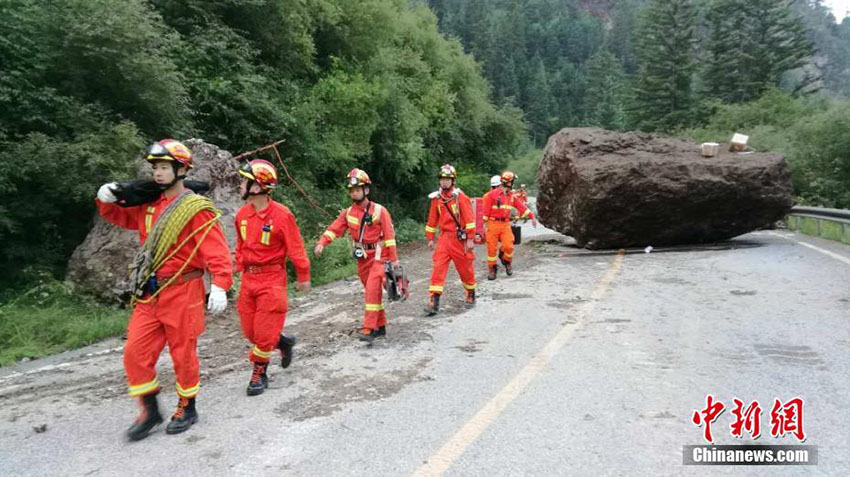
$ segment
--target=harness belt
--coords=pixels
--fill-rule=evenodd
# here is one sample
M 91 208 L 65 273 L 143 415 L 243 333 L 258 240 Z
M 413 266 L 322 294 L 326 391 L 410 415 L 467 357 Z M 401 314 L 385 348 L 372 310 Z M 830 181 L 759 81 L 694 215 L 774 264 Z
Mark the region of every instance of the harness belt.
M 194 270 L 187 272 L 181 274 L 177 279 L 176 283 L 183 283 L 196 279 L 203 277 L 204 271 L 200 269 L 194 269 Z M 157 276 L 157 281 L 162 282 L 166 282 L 171 279 L 173 275 L 169 276 Z
M 245 273 L 255 274 L 258 273 L 276 272 L 282 270 L 283 266 L 279 264 L 275 264 L 271 265 L 257 266 L 252 265 L 244 266 L 243 268 Z

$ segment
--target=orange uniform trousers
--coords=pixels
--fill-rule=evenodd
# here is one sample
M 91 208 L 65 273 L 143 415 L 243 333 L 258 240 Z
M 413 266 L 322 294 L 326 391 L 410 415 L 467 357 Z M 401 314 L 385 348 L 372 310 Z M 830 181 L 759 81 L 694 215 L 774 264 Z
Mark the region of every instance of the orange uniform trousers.
M 435 294 L 442 294 L 450 262 L 454 263 L 456 269 L 466 290 L 475 290 L 476 284 L 474 265 L 475 256 L 473 251 L 466 251 L 465 242 L 459 241 L 454 234 L 446 233 L 440 233 L 435 250 L 432 256 L 433 267 L 429 292 Z
M 245 336 L 253 345 L 249 358 L 252 362 L 267 363 L 277 347 L 279 342 L 279 337 L 284 327 L 287 310 L 287 275 L 281 266 L 278 270 L 262 271 L 258 273 L 243 272 L 240 292 L 237 302 L 237 310 L 240 317 L 242 330 Z
M 487 224 L 486 234 L 487 254 L 487 260 L 488 266 L 495 265 L 498 257 L 498 245 L 501 241 L 501 250 L 503 253 L 503 259 L 507 262 L 512 262 L 514 250 L 514 237 L 511 228 L 511 223 L 508 221 L 499 221 L 491 219 Z
M 385 308 L 382 300 L 383 288 L 385 277 L 385 266 L 383 261 L 379 260 L 375 260 L 375 250 L 368 250 L 366 258 L 357 261 L 358 271 L 358 275 L 365 291 L 365 310 L 363 322 L 363 328 L 377 329 L 381 326 L 385 326 L 387 322 L 386 317 Z
M 131 396 L 141 396 L 159 391 L 160 387 L 156 374 L 155 366 L 160 354 L 167 342 L 175 371 L 177 392 L 180 396 L 188 398 L 196 396 L 200 388 L 199 363 L 197 352 L 197 339 L 204 329 L 204 303 L 205 293 L 203 281 L 200 277 L 182 283 L 178 281 L 162 291 L 149 303 L 137 303 L 129 321 L 126 343 L 124 349 L 124 364 Z

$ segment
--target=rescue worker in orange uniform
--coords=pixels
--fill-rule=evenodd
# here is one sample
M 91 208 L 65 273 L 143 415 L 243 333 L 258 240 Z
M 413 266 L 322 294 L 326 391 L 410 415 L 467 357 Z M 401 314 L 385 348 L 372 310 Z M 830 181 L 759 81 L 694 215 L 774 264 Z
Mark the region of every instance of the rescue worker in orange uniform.
M 384 207 L 370 200 L 369 196 L 371 181 L 365 171 L 356 168 L 351 170 L 346 179 L 349 195 L 353 203 L 349 208 L 343 209 L 338 217 L 327 229 L 319 239 L 314 251 L 316 257 L 320 256 L 325 246 L 349 232 L 355 243 L 353 255 L 357 261 L 358 275 L 365 289 L 365 311 L 359 339 L 371 345 L 375 338 L 386 336 L 386 317 L 385 308 L 382 301 L 383 285 L 385 278 L 385 262 L 390 261 L 394 270 L 398 270 L 399 264 L 394 229 L 389 211 Z
M 518 200 L 512 192 L 512 188 L 515 176 L 512 172 L 506 171 L 500 177 L 501 187 L 494 189 L 485 195 L 483 202 L 487 249 L 488 279 L 493 281 L 496 277 L 498 267 L 496 263 L 497 257 L 500 259 L 508 276 L 512 276 L 512 260 L 514 249 L 514 238 L 511 229 L 511 210 L 515 208 L 520 219 L 530 218 L 534 227 L 538 226 L 535 216 L 522 202 Z M 501 241 L 501 249 L 498 248 Z
M 522 204 L 527 206 L 528 196 L 527 198 L 526 184 L 521 184 L 519 190 L 515 191 L 515 194 L 517 198 Z
M 247 203 L 238 212 L 235 219 L 237 234 L 236 258 L 237 270 L 243 272 L 237 307 L 244 335 L 253 345 L 249 358 L 253 365 L 253 371 L 246 391 L 249 396 L 262 394 L 268 385 L 267 368 L 275 348 L 281 351 L 281 367 L 286 368 L 291 364 L 295 336 L 286 336 L 283 332 L 287 310 L 287 274 L 285 264 L 287 257 L 294 263 L 297 281 L 296 289 L 304 293 L 310 290 L 310 265 L 295 217 L 287 207 L 271 199 L 269 193 L 278 186 L 277 171 L 271 163 L 260 158 L 245 163 L 238 172 L 243 177 L 240 187 L 240 194 Z
M 470 198 L 454 185 L 458 174 L 453 166 L 446 164 L 440 168 L 438 176 L 440 190 L 430 194 L 430 208 L 425 230 L 428 247 L 433 250 L 435 234 L 440 232 L 432 259 L 434 265 L 429 290 L 429 301 L 424 310 L 429 316 L 438 313 L 440 297 L 442 295 L 450 261 L 454 263 L 466 292 L 466 305 L 469 309 L 474 306 L 476 301 L 475 295 L 476 285 L 474 266 L 474 239 L 475 223 Z
M 501 186 L 501 178 L 499 175 L 495 175 L 491 177 L 490 184 L 490 189 L 491 191 Z
M 165 432 L 172 434 L 184 432 L 199 419 L 194 403 L 200 387 L 197 339 L 204 329 L 204 303 L 205 287 L 202 278 L 205 269 L 212 275 L 212 284 L 206 309 L 213 313 L 223 312 L 227 304 L 226 292 L 232 284 L 232 266 L 228 245 L 218 220 L 220 214 L 209 199 L 196 195 L 184 187 L 183 180 L 193 165 L 192 153 L 184 144 L 167 138 L 152 145 L 144 158 L 152 165 L 154 181 L 163 189 L 162 195 L 152 203 L 123 208 L 116 204 L 116 183 L 104 184 L 98 192 L 96 203 L 102 217 L 115 225 L 132 230 L 138 230 L 143 249 L 134 262 L 136 273 L 135 307 L 129 321 L 123 359 L 131 397 L 138 397 L 142 411 L 127 433 L 129 440 L 140 440 L 164 420 L 159 411 L 156 397 L 160 390 L 155 367 L 158 357 L 167 343 L 176 375 L 176 386 L 179 399 L 178 407 Z M 161 258 L 151 262 L 143 261 L 145 249 Z

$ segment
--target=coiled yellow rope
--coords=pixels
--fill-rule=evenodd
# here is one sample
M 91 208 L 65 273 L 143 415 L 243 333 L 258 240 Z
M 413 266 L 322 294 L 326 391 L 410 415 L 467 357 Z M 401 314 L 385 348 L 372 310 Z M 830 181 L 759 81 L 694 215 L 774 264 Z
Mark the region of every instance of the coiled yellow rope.
M 155 292 L 145 300 L 134 294 L 131 304 L 140 303 L 149 303 L 161 292 L 175 282 L 179 277 L 197 253 L 208 234 L 222 215 L 209 198 L 194 194 L 189 194 L 177 199 L 179 202 L 172 211 L 163 212 L 163 216 L 158 220 L 140 253 L 140 257 L 149 256 L 153 258 L 149 262 L 143 259 L 134 261 L 134 267 L 139 267 L 143 277 L 142 284 L 146 283 L 152 276 L 186 244 L 196 235 L 201 234 L 189 256 L 177 272 L 173 274 L 167 282 L 159 286 Z M 214 214 L 213 218 L 194 230 L 178 244 L 179 235 L 196 214 L 204 210 L 208 210 Z

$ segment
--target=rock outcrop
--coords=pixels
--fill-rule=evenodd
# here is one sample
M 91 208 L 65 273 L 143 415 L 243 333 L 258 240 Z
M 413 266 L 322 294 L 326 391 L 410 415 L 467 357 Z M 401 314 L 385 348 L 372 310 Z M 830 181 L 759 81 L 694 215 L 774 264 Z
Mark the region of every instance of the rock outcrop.
M 68 279 L 82 291 L 108 301 L 126 302 L 129 296 L 128 266 L 140 246 L 138 232 L 122 229 L 107 222 L 97 215 L 93 227 L 82 244 L 74 251 L 68 266 Z M 191 139 L 184 142 L 193 151 L 195 166 L 188 176 L 193 179 L 210 183 L 210 191 L 204 195 L 211 198 L 222 213 L 221 223 L 231 247 L 235 247 L 236 231 L 233 223 L 236 213 L 243 203 L 238 192 L 240 180 L 237 171 L 238 165 L 229 152 L 196 139 Z M 150 166 L 139 158 L 138 178 L 149 177 Z

